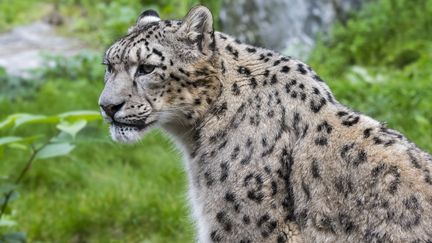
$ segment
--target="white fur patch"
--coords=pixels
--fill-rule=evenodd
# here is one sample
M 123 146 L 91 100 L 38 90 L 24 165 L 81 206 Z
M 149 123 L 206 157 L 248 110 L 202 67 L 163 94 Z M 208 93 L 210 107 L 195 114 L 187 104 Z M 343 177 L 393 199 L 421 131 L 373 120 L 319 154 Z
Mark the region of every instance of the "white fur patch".
M 144 17 L 139 20 L 138 25 L 144 25 L 152 22 L 156 22 L 162 20 L 159 17 L 155 16 L 154 16 L 149 15 Z

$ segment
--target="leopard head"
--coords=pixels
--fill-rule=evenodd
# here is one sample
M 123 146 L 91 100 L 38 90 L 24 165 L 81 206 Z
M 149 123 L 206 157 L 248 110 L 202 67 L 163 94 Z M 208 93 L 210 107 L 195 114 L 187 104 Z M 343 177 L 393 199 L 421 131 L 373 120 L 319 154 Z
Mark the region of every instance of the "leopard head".
M 171 130 L 181 131 L 189 129 L 204 115 L 220 93 L 222 85 L 219 78 L 217 63 L 218 56 L 215 50 L 215 42 L 212 16 L 209 10 L 202 6 L 193 7 L 182 21 L 172 20 L 161 20 L 156 12 L 151 10 L 144 11 L 138 18 L 136 25 L 130 28 L 128 34 L 117 41 L 107 49 L 103 62 L 106 66 L 105 79 L 105 85 L 99 99 L 102 116 L 110 125 L 110 132 L 114 140 L 121 142 L 130 142 L 139 141 L 150 127 L 158 126 Z

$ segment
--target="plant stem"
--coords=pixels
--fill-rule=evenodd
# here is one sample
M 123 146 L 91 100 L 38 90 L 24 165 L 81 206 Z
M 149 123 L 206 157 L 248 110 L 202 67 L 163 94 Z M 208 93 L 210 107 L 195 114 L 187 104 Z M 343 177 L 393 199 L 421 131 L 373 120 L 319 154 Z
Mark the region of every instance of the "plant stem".
M 25 166 L 15 181 L 15 185 L 19 184 L 20 183 L 22 179 L 29 170 L 30 169 L 35 158 L 38 152 L 45 147 L 48 143 L 47 143 L 43 145 L 38 149 L 35 149 L 32 145 L 32 153 L 29 158 Z M 5 194 L 5 200 L 0 210 L 0 219 L 1 219 L 6 209 L 10 199 L 13 194 L 15 190 L 13 189 L 10 190 L 10 191 Z
M 25 166 L 22 170 L 20 174 L 17 178 L 15 182 L 15 184 L 18 184 L 22 179 L 27 172 L 31 167 L 33 161 L 35 157 L 39 150 L 45 146 L 44 144 L 41 148 L 36 150 L 32 145 L 32 153 Z

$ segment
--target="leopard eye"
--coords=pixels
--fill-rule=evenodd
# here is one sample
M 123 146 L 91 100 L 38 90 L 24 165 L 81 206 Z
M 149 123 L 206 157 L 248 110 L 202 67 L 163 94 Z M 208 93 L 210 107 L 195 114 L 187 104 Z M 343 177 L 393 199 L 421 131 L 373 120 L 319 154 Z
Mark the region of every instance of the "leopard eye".
M 155 66 L 154 65 L 144 64 L 140 64 L 137 69 L 136 74 L 137 76 L 144 75 L 151 73 L 155 68 Z
M 107 64 L 106 66 L 106 70 L 108 73 L 112 73 L 113 71 L 113 65 L 111 64 Z

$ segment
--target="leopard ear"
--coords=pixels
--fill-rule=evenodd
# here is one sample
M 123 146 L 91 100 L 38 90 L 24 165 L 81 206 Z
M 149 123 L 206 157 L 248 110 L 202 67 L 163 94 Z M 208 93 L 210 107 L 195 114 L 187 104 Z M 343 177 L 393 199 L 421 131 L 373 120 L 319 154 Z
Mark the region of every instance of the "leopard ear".
M 128 33 L 132 32 L 135 28 L 146 25 L 147 24 L 152 22 L 156 22 L 161 20 L 157 12 L 153 10 L 144 10 L 138 17 L 135 26 L 129 28 Z
M 144 25 L 152 22 L 156 22 L 161 20 L 158 14 L 155 10 L 151 10 L 150 8 L 150 10 L 146 10 L 141 13 L 138 18 L 136 22 L 136 25 Z
M 213 17 L 209 9 L 203 6 L 198 5 L 192 8 L 187 15 L 183 20 L 183 22 L 178 31 L 181 38 L 185 39 L 190 42 L 198 45 L 199 50 L 204 53 L 214 44 L 213 39 Z

